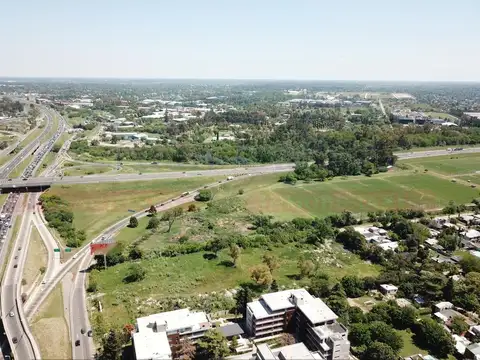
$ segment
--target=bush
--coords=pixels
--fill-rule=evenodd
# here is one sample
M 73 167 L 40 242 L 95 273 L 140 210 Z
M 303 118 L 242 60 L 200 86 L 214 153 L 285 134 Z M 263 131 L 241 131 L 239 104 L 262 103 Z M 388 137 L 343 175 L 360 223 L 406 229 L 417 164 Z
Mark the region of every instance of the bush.
M 197 211 L 197 206 L 194 204 L 190 204 L 188 207 L 188 212 L 193 212 Z
M 211 190 L 205 189 L 203 189 L 199 191 L 199 193 L 195 198 L 195 200 L 204 202 L 211 201 L 209 200 L 213 199 L 213 194 Z
M 239 189 L 238 192 L 239 195 L 243 195 L 244 194 L 244 190 L 243 189 Z
M 127 271 L 127 275 L 125 276 L 124 281 L 127 283 L 136 282 L 140 281 L 144 279 L 146 275 L 146 271 L 140 264 L 136 263 L 130 265 Z

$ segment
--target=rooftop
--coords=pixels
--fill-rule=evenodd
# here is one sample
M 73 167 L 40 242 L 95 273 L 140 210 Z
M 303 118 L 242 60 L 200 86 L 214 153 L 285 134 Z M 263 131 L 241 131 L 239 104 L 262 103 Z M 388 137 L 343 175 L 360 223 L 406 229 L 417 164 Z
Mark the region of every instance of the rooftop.
M 480 237 L 480 232 L 476 230 L 472 229 L 467 230 L 469 231 L 463 232 L 462 231 L 462 235 L 468 238 L 469 239 L 474 239 Z
M 300 311 L 305 315 L 312 324 L 322 323 L 328 321 L 336 320 L 338 317 L 322 300 L 318 298 L 314 298 L 313 301 L 304 304 L 299 306 Z
M 278 351 L 278 358 L 284 360 L 296 360 L 300 359 L 305 360 L 314 360 L 315 358 L 305 345 L 302 343 L 298 343 L 286 346 L 279 348 L 273 350 L 276 354 Z
M 294 307 L 295 305 L 291 300 L 292 295 L 306 302 L 310 302 L 315 298 L 309 294 L 307 290 L 303 289 L 295 289 L 291 290 L 288 290 L 271 293 L 260 296 L 271 310 L 273 312 L 283 309 Z
M 317 334 L 320 339 L 333 338 L 340 338 L 347 334 L 347 330 L 342 324 L 338 323 L 334 323 L 334 324 L 318 326 L 314 328 L 315 333 Z
M 398 290 L 398 287 L 395 286 L 390 284 L 381 284 L 380 287 L 387 291 L 394 291 Z
M 167 336 L 165 332 L 156 333 L 143 331 L 145 332 L 137 332 L 133 334 L 133 340 L 135 351 L 136 359 L 141 360 L 160 360 L 171 359 L 172 357 L 171 351 Z
M 137 328 L 139 332 L 151 329 L 153 333 L 154 323 L 159 327 L 165 326 L 165 332 L 174 331 L 185 332 L 211 328 L 211 326 L 204 312 L 192 312 L 187 308 L 178 310 L 156 314 L 140 318 L 137 319 Z

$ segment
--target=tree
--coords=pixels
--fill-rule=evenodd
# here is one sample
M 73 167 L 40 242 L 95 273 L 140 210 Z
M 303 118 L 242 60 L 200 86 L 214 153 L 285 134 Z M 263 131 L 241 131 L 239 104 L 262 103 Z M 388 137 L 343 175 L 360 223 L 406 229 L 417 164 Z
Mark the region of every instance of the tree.
M 442 326 L 432 319 L 422 319 L 414 329 L 416 337 L 416 340 L 420 346 L 428 350 L 433 354 L 443 358 L 446 358 L 449 354 L 453 354 L 455 348 L 452 337 L 446 331 Z
M 151 215 L 155 215 L 157 213 L 157 209 L 156 209 L 155 205 L 151 205 L 149 209 L 148 208 L 148 213 Z
M 107 336 L 102 337 L 101 342 L 100 360 L 119 360 L 122 347 L 121 339 L 119 335 L 116 330 L 110 329 Z
M 252 301 L 253 297 L 252 290 L 247 286 L 242 286 L 235 295 L 235 299 L 236 305 L 235 307 L 236 313 L 241 314 L 245 319 L 246 317 L 246 308 L 248 303 Z
M 196 352 L 196 347 L 188 337 L 184 337 L 180 342 L 176 354 L 178 357 L 178 359 L 185 360 L 192 360 L 195 358 Z
M 327 297 L 330 293 L 330 285 L 329 281 L 328 276 L 324 277 L 314 274 L 314 276 L 312 276 L 310 284 L 309 291 L 311 293 L 317 297 L 322 298 Z
M 134 263 L 129 266 L 127 273 L 124 279 L 124 281 L 128 283 L 140 281 L 144 279 L 146 275 L 146 271 L 141 265 L 137 263 Z
M 462 256 L 462 261 L 461 259 L 460 264 L 464 273 L 475 272 L 476 272 L 480 273 L 480 259 L 477 257 L 471 254 L 467 253 Z
M 342 243 L 346 249 L 350 250 L 354 253 L 362 253 L 366 248 L 366 241 L 365 237 L 361 234 L 359 232 L 355 231 L 353 227 L 347 227 L 343 231 L 339 232 L 336 238 L 336 241 Z
M 214 253 L 216 257 L 218 256 L 218 252 L 228 247 L 229 246 L 228 241 L 229 240 L 223 237 L 216 237 L 207 244 L 206 248 L 208 251 L 212 251 Z
M 262 258 L 262 263 L 266 265 L 268 268 L 270 273 L 273 274 L 273 271 L 280 267 L 279 258 L 272 253 L 265 253 Z
M 135 331 L 135 327 L 133 324 L 127 323 L 129 324 L 125 324 L 123 328 L 123 334 L 125 339 L 124 342 L 126 343 L 130 341 L 132 335 L 130 334 Z
M 233 336 L 229 345 L 230 351 L 231 353 L 235 353 L 238 346 L 239 346 L 238 342 L 238 338 L 237 336 Z
M 135 216 L 131 216 L 129 222 L 129 226 L 130 228 L 134 228 L 138 227 L 138 220 Z
M 160 221 L 156 216 L 152 216 L 149 220 L 149 221 L 146 228 L 149 229 L 155 230 L 159 227 L 160 223 Z
M 202 339 L 198 341 L 198 346 L 202 357 L 206 359 L 223 359 L 230 354 L 230 350 L 226 339 L 221 332 L 217 329 L 211 329 L 207 331 Z
M 314 272 L 315 268 L 315 264 L 310 260 L 300 259 L 298 262 L 298 267 L 300 271 L 300 275 L 302 278 L 306 277 L 310 275 Z
M 229 249 L 229 253 L 232 259 L 235 266 L 236 266 L 237 261 L 241 253 L 241 248 L 237 245 L 235 244 L 231 244 Z
M 383 322 L 378 321 L 374 321 L 369 324 L 369 328 L 371 339 L 375 339 L 377 341 L 387 344 L 396 352 L 400 350 L 403 346 L 403 340 L 401 336 L 397 334 L 397 332 L 389 325 Z
M 205 202 L 209 201 L 213 199 L 213 194 L 211 190 L 205 189 L 201 189 L 198 194 L 195 198 L 195 200 Z
M 394 360 L 398 359 L 398 357 L 393 349 L 387 344 L 377 341 L 368 346 L 362 357 L 362 360 Z
M 443 289 L 443 295 L 444 299 L 451 302 L 453 299 L 455 292 L 454 288 L 455 286 L 454 281 L 452 277 L 451 276 L 447 282 L 447 283 Z
M 195 204 L 190 204 L 188 207 L 188 212 L 193 212 L 197 211 L 197 208 Z
M 364 281 L 358 277 L 354 275 L 349 275 L 351 276 L 344 276 L 341 281 L 343 287 L 347 296 L 351 298 L 355 298 L 363 296 L 365 292 L 364 289 Z
M 293 335 L 289 333 L 282 333 L 281 338 L 280 336 L 279 342 L 280 346 L 284 346 L 291 345 L 296 343 L 295 339 Z
M 443 213 L 446 215 L 452 215 L 456 213 L 458 208 L 457 204 L 452 200 L 450 200 L 447 205 L 442 209 L 442 213 Z
M 136 246 L 131 247 L 130 251 L 128 256 L 130 260 L 137 260 L 142 258 L 143 256 L 143 252 L 139 247 L 135 245 Z
M 469 329 L 469 325 L 460 317 L 459 316 L 455 316 L 452 320 L 450 326 L 450 328 L 454 334 L 460 335 L 464 333 Z
M 279 290 L 279 288 L 276 280 L 274 279 L 273 279 L 270 289 L 273 292 L 278 292 Z
M 262 285 L 267 287 L 271 284 L 273 280 L 271 272 L 268 266 L 263 264 L 262 265 L 258 265 L 250 269 L 251 277 L 257 284 Z
M 175 208 L 167 211 L 163 213 L 161 220 L 163 221 L 167 221 L 168 223 L 168 228 L 167 232 L 170 232 L 172 226 L 176 219 L 182 215 L 183 213 L 183 208 L 177 207 Z

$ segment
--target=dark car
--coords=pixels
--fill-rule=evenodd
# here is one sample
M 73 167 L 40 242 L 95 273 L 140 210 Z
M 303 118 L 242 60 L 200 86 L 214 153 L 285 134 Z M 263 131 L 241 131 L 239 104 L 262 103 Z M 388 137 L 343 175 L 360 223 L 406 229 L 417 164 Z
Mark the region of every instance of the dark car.
M 92 337 L 93 333 L 93 331 L 92 330 L 88 330 L 87 335 L 88 337 Z
M 80 346 L 80 340 L 76 340 L 75 342 L 75 346 Z
M 86 332 L 84 328 L 82 328 L 81 331 L 82 336 L 84 333 L 85 335 L 85 331 Z
M 17 337 L 13 337 L 12 340 L 13 343 L 16 344 L 18 343 L 18 341 Z
M 16 264 L 15 263 L 14 268 L 17 268 L 19 266 Z

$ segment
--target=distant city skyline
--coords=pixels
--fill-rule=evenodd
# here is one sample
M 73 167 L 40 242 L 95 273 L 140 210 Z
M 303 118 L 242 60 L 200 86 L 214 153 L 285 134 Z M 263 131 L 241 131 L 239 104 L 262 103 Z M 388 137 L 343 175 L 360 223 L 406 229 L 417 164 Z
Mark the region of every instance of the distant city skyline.
M 81 5 L 57 0 L 21 0 L 3 3 L 0 21 L 4 30 L 0 34 L 0 78 L 40 78 L 147 79 L 332 81 L 480 82 L 478 35 L 480 31 L 477 15 L 480 11 L 480 2 L 473 0 L 459 0 L 455 2 L 444 0 L 405 1 L 389 3 L 379 0 L 326 2 L 317 0 L 304 0 L 300 3 L 289 0 L 273 0 L 230 2 L 215 0 L 200 2 L 192 0 L 174 1 L 84 0 Z

